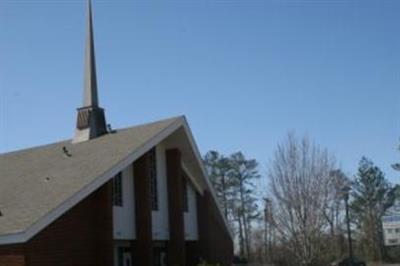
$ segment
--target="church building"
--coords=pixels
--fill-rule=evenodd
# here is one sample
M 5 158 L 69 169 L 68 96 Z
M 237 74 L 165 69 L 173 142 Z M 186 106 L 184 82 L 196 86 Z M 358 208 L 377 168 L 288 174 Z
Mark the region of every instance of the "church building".
M 233 240 L 229 227 L 220 209 L 209 181 L 198 149 L 186 119 L 182 116 L 121 129 L 113 130 L 107 126 L 105 111 L 99 105 L 97 86 L 91 4 L 89 0 L 88 5 L 87 39 L 86 43 L 83 105 L 78 109 L 74 135 L 72 139 L 47 145 L 6 153 L 0 155 L 0 266 L 175 266 L 196 265 L 204 261 L 210 264 L 231 265 L 233 254 Z

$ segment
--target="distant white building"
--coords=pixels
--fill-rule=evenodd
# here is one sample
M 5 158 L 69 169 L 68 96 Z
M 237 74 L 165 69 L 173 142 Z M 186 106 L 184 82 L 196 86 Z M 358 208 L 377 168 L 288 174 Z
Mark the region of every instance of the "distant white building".
M 382 220 L 383 229 L 385 246 L 393 246 L 400 245 L 400 213 L 398 214 L 388 215 L 383 217 Z

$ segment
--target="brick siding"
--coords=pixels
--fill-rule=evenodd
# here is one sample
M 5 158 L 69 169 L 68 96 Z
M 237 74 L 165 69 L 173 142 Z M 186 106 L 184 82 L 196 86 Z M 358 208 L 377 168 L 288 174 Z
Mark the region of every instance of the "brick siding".
M 112 221 L 112 213 L 111 184 L 107 183 L 95 192 L 90 195 L 26 243 L 22 245 L 18 245 L 0 246 L 0 266 L 105 266 L 112 266 L 113 260 Z

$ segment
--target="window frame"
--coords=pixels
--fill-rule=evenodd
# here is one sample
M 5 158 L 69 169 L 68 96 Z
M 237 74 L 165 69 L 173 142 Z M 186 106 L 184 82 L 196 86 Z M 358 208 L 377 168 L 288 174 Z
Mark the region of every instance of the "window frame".
M 182 178 L 182 189 L 183 211 L 186 213 L 190 212 L 189 211 L 189 204 L 188 187 L 188 180 L 186 176 L 186 174 L 184 174 Z
M 112 195 L 113 202 L 113 206 L 119 207 L 123 207 L 123 177 L 122 172 L 119 172 L 113 179 L 113 197 Z

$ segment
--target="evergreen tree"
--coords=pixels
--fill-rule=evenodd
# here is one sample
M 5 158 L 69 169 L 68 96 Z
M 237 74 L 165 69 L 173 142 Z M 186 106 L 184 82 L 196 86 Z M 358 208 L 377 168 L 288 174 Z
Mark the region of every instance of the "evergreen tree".
M 372 259 L 377 260 L 381 260 L 383 255 L 383 236 L 381 220 L 387 209 L 389 209 L 395 203 L 396 189 L 386 179 L 384 173 L 367 158 L 363 157 L 360 162 L 357 175 L 352 187 L 353 192 L 352 193 L 353 200 L 351 204 L 352 213 L 354 216 L 354 220 L 361 234 L 361 242 L 363 253 Z
M 228 175 L 231 170 L 230 161 L 225 156 L 220 154 L 216 151 L 212 150 L 207 153 L 204 157 L 204 163 L 209 176 L 211 182 L 215 191 L 221 207 L 224 213 L 225 218 L 228 219 L 231 211 L 229 206 L 232 196 L 231 197 L 232 192 L 231 192 L 233 185 Z
M 209 151 L 204 157 L 204 162 L 211 182 L 213 186 L 225 216 L 235 229 L 234 233 L 238 236 L 240 255 L 243 257 L 249 257 L 251 246 L 251 235 L 252 223 L 259 215 L 259 210 L 256 203 L 258 199 L 255 195 L 256 186 L 254 181 L 260 177 L 257 169 L 258 165 L 257 161 L 253 159 L 249 160 L 240 152 L 235 153 L 228 157 L 222 155 L 216 151 Z
M 250 257 L 252 222 L 259 217 L 260 213 L 257 204 L 258 199 L 255 195 L 255 188 L 256 190 L 255 180 L 261 177 L 258 172 L 258 164 L 256 160 L 252 159 L 246 159 L 244 155 L 240 152 L 238 152 L 231 155 L 229 159 L 230 160 L 231 170 L 229 173 L 230 179 L 233 183 L 234 195 L 233 193 L 234 203 L 233 207 L 236 220 L 238 222 L 239 232 L 239 240 L 241 256 Z

